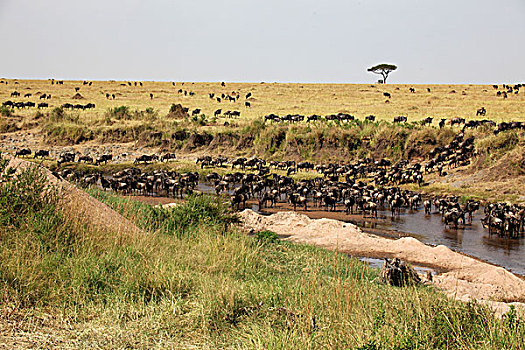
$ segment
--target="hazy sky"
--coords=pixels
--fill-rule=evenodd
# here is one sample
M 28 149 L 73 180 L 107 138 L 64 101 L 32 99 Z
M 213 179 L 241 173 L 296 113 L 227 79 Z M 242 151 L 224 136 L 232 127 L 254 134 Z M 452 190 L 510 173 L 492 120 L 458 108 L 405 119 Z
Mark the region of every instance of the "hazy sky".
M 367 83 L 376 81 L 379 77 L 365 70 L 372 65 L 385 62 L 398 65 L 398 69 L 388 78 L 390 83 L 525 83 L 525 0 L 292 0 L 143 0 L 0 0 L 0 77 L 117 80 L 331 82 Z

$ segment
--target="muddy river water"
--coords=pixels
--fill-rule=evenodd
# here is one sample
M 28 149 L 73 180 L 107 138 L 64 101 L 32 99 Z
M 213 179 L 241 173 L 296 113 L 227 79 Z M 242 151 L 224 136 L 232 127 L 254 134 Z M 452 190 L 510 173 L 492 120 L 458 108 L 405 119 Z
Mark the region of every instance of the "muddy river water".
M 361 214 L 355 215 L 346 215 L 340 205 L 336 212 L 330 212 L 310 206 L 307 211 L 298 208 L 299 212 L 307 215 L 312 218 L 328 218 L 340 220 L 355 224 L 360 227 L 363 231 L 389 237 L 396 237 L 411 236 L 427 244 L 434 245 L 444 245 L 454 250 L 493 264 L 501 266 L 517 274 L 525 276 L 525 238 L 517 239 L 510 239 L 499 237 L 495 234 L 489 235 L 488 230 L 482 226 L 481 220 L 484 216 L 482 208 L 475 212 L 472 223 L 457 229 L 446 229 L 441 219 L 441 215 L 436 212 L 426 216 L 423 210 L 402 210 L 400 216 L 392 218 L 390 210 L 378 210 L 378 219 L 364 218 Z M 260 211 L 256 201 L 250 201 L 246 207 L 263 214 L 269 214 L 284 210 L 294 210 L 286 203 L 278 203 L 275 208 L 266 208 Z M 198 189 L 203 192 L 209 193 L 214 192 L 212 187 L 202 182 Z

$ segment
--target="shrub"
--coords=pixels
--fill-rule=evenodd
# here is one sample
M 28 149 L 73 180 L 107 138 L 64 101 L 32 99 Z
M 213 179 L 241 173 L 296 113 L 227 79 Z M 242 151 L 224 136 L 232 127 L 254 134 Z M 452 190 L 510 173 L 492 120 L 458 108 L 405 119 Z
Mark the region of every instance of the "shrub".
M 254 234 L 257 241 L 263 244 L 275 243 L 279 241 L 278 235 L 274 232 L 267 230 L 263 230 L 265 231 L 260 231 Z
M 5 106 L 0 106 L 0 115 L 1 115 L 5 117 L 11 117 L 13 114 L 11 108 L 9 108 Z
M 123 119 L 124 120 L 128 120 L 132 118 L 132 114 L 129 107 L 127 106 L 118 106 L 120 107 L 109 108 L 106 114 L 108 116 L 116 119 L 119 120 Z

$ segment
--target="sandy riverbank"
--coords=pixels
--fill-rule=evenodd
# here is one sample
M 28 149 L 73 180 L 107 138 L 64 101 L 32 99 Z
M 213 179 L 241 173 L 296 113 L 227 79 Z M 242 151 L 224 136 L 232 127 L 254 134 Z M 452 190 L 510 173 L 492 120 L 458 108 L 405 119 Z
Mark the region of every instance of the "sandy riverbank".
M 311 219 L 303 214 L 292 212 L 282 212 L 267 216 L 260 215 L 248 209 L 240 213 L 244 227 L 249 230 L 270 230 L 275 232 L 286 240 L 297 243 L 311 244 L 325 248 L 335 250 L 357 256 L 381 258 L 386 257 L 397 257 L 415 264 L 432 267 L 444 272 L 435 276 L 433 280 L 434 285 L 450 296 L 463 301 L 476 300 L 480 302 L 489 304 L 498 313 L 507 312 L 512 304 L 525 313 L 525 280 L 500 267 L 489 264 L 453 251 L 442 245 L 434 247 L 426 245 L 414 238 L 408 237 L 393 240 L 365 233 L 354 225 L 331 219 Z

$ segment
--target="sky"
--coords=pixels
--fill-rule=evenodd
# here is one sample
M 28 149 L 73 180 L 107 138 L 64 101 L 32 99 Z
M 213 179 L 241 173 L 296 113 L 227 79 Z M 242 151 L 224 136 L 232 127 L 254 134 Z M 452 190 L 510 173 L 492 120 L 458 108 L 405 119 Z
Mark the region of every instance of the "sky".
M 525 38 L 525 0 L 314 0 L 80 0 L 0 0 L 0 78 L 44 78 L 92 80 L 136 80 L 181 81 L 373 83 L 381 77 L 366 71 L 369 67 L 381 63 L 395 64 L 399 68 L 389 76 L 388 83 L 429 84 L 465 83 L 480 84 L 525 82 Z

